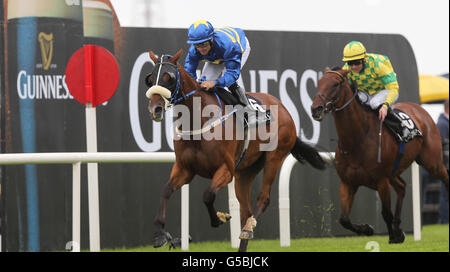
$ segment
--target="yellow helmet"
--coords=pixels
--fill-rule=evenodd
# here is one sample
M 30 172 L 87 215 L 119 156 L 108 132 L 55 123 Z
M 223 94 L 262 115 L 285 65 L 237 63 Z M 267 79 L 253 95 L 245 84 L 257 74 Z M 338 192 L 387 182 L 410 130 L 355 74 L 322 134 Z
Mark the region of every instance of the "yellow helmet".
M 366 54 L 366 50 L 364 46 L 361 42 L 357 41 L 351 41 L 351 42 L 347 44 L 344 48 L 343 53 L 343 59 L 341 59 L 345 62 L 353 60 L 356 60 L 365 58 Z

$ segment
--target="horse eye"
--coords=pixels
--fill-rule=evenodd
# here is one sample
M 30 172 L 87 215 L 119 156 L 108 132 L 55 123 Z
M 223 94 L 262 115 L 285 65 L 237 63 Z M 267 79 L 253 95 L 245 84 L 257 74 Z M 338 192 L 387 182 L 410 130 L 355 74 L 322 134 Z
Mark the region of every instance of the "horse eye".
M 145 83 L 147 87 L 149 87 L 153 86 L 153 83 L 151 77 L 152 77 L 152 73 L 148 74 L 145 78 Z
M 175 80 L 176 78 L 174 73 L 170 72 L 168 72 L 168 74 L 171 80 Z
M 176 77 L 174 73 L 170 72 L 166 73 L 169 75 L 169 80 L 167 81 L 171 84 L 174 84 L 172 83 L 176 82 Z

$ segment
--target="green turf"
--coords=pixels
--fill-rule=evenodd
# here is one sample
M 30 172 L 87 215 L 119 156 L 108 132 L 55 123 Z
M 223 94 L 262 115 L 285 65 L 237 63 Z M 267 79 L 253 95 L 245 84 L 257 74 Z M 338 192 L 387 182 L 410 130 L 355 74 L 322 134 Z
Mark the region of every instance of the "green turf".
M 380 252 L 449 252 L 449 224 L 445 225 L 432 225 L 424 226 L 422 230 L 422 239 L 419 241 L 414 241 L 413 235 L 407 235 L 404 243 L 400 244 L 388 244 L 388 236 L 382 236 L 360 237 L 357 236 L 345 237 L 310 238 L 292 239 L 290 247 L 280 247 L 280 240 L 260 240 L 256 239 L 249 242 L 248 249 L 249 252 L 367 252 L 374 248 L 378 248 Z M 189 252 L 231 252 L 236 251 L 227 240 L 222 242 L 212 242 L 190 243 L 189 248 Z M 167 245 L 161 248 L 155 249 L 151 246 L 126 249 L 103 250 L 110 251 L 122 252 L 126 251 L 137 252 L 163 252 L 170 251 Z M 370 249 L 366 249 L 366 246 L 376 245 Z M 182 249 L 170 250 L 178 252 Z

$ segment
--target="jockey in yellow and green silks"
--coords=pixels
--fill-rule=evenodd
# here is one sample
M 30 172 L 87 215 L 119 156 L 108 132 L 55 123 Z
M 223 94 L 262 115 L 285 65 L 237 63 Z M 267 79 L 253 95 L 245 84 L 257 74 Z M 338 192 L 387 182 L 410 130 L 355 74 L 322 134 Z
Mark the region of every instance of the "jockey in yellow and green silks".
M 367 53 L 363 44 L 358 41 L 352 41 L 345 46 L 343 53 L 343 61 L 347 63 L 343 67 L 344 70 L 350 70 L 347 76 L 351 83 L 356 83 L 358 90 L 358 96 L 361 102 L 374 110 L 378 110 L 378 118 L 383 121 L 387 118 L 400 126 L 402 119 L 392 110 L 391 105 L 397 101 L 399 94 L 399 83 L 398 85 L 396 74 L 388 57 L 383 55 L 371 53 Z

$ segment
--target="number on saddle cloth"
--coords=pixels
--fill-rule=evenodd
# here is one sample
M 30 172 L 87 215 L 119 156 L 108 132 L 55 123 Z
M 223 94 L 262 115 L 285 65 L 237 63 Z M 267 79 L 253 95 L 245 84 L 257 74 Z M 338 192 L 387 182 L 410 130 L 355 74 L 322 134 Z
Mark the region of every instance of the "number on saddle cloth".
M 385 123 L 387 126 L 396 136 L 397 141 L 406 143 L 416 137 L 422 137 L 422 134 L 412 119 L 407 114 L 402 111 L 398 109 L 392 109 L 401 120 L 400 124 L 399 126 L 398 121 L 394 123 L 386 118 Z

